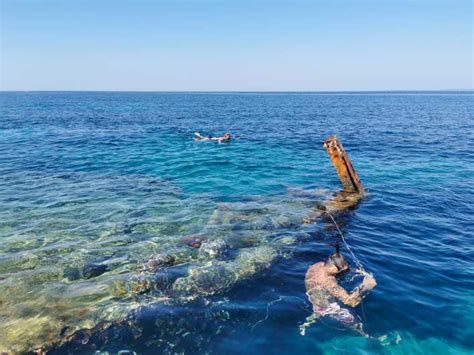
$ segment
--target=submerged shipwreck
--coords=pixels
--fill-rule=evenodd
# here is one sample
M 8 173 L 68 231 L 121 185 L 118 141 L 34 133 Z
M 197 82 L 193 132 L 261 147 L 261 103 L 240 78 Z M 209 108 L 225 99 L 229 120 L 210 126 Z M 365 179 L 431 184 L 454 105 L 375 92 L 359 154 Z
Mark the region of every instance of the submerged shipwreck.
M 265 210 L 252 209 L 252 203 L 244 205 L 218 205 L 207 221 L 208 230 L 218 230 L 222 237 L 210 238 L 200 235 L 192 235 L 181 239 L 173 250 L 157 253 L 150 258 L 141 261 L 135 271 L 124 278 L 120 272 L 105 286 L 101 288 L 102 296 L 110 305 L 92 314 L 85 303 L 82 308 L 59 318 L 55 325 L 47 324 L 49 320 L 36 317 L 36 323 L 27 321 L 8 324 L 4 327 L 44 327 L 42 331 L 18 332 L 29 338 L 28 343 L 17 344 L 22 340 L 15 337 L 15 331 L 0 337 L 0 349 L 10 349 L 16 352 L 53 350 L 69 343 L 87 343 L 89 338 L 117 324 L 144 305 L 159 303 L 169 307 L 226 292 L 237 284 L 271 267 L 285 250 L 301 241 L 290 235 L 278 235 L 269 239 L 268 234 L 260 231 L 258 226 L 266 221 Z M 299 226 L 314 223 L 326 213 L 333 215 L 355 207 L 364 196 L 364 189 L 347 153 L 336 136 L 329 136 L 322 145 L 329 155 L 344 188 L 339 192 L 327 195 L 325 200 L 317 202 L 309 215 L 303 217 L 297 216 L 291 221 L 278 221 L 280 225 L 297 224 L 294 220 L 299 219 Z M 62 275 L 71 281 L 80 278 L 93 279 L 108 271 L 114 264 L 85 265 L 82 269 L 66 269 Z M 255 225 L 255 232 L 241 237 L 235 228 L 229 230 L 224 227 L 238 224 Z M 240 210 L 238 214 L 232 212 L 236 209 Z
M 169 298 L 181 300 L 192 300 L 199 297 L 212 295 L 230 288 L 236 283 L 270 267 L 282 248 L 297 242 L 294 238 L 288 237 L 274 239 L 269 243 L 242 248 L 233 260 L 219 260 L 228 253 L 229 245 L 225 240 L 221 239 L 200 242 L 192 239 L 193 243 L 199 242 L 198 248 L 197 259 L 203 261 L 212 261 L 199 266 L 189 268 L 186 275 L 176 278 L 169 287 Z M 364 195 L 364 190 L 359 178 L 353 167 L 349 157 L 342 145 L 336 136 L 330 136 L 324 143 L 324 147 L 328 153 L 342 183 L 343 189 L 332 198 L 316 208 L 312 214 L 304 219 L 303 223 L 312 223 L 324 213 L 333 214 L 343 210 L 355 207 Z M 151 271 L 151 274 L 139 276 L 134 281 L 132 286 L 127 288 L 134 295 L 138 293 L 145 293 L 158 284 L 158 288 L 163 287 L 162 283 L 168 283 L 170 278 L 159 272 L 176 263 L 176 257 L 168 254 L 160 254 L 147 261 L 144 265 L 145 270 Z M 222 223 L 218 216 L 220 211 L 215 212 L 208 223 Z

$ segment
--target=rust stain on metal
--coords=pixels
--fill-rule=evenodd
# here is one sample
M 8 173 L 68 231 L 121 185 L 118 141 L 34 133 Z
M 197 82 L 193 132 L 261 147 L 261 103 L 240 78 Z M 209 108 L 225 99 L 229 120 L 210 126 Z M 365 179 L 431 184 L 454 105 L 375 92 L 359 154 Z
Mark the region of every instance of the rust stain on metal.
M 317 219 L 322 217 L 326 211 L 330 213 L 335 213 L 355 207 L 364 196 L 364 188 L 355 170 L 347 153 L 341 143 L 335 135 L 327 137 L 323 145 L 324 148 L 327 152 L 334 166 L 343 186 L 343 190 L 337 193 L 330 199 L 315 209 L 312 214 L 304 219 L 304 224 L 309 224 L 314 223 Z
M 350 193 L 363 194 L 364 190 L 361 182 L 358 175 L 353 167 L 350 159 L 348 155 L 340 142 L 336 136 L 332 135 L 326 139 L 323 145 L 327 152 L 335 168 L 344 188 L 343 192 Z
M 355 207 L 359 202 L 364 195 L 357 193 L 350 193 L 343 191 L 341 191 L 333 198 L 325 203 L 326 209 L 330 212 L 335 212 Z

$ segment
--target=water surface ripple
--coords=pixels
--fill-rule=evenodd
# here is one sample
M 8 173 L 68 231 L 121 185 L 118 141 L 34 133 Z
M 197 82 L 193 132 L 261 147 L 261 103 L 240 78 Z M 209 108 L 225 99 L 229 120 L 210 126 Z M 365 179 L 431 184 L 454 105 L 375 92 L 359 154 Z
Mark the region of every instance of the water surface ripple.
M 26 351 L 74 335 L 67 343 L 50 348 L 52 353 L 84 353 L 126 350 L 142 353 L 295 353 L 471 353 L 474 349 L 473 189 L 474 157 L 474 110 L 472 93 L 161 93 L 96 93 L 92 92 L 4 93 L 0 97 L 0 350 Z M 305 295 L 304 276 L 309 265 L 326 257 L 338 235 L 327 219 L 305 226 L 301 220 L 341 186 L 321 144 L 329 134 L 337 134 L 345 145 L 369 194 L 357 209 L 336 217 L 350 245 L 367 269 L 375 274 L 378 285 L 356 312 L 363 319 L 367 332 L 375 337 L 387 337 L 386 341 L 367 340 L 334 323 L 321 321 L 300 337 L 298 327 L 312 311 Z M 186 236 L 209 241 L 224 241 L 229 250 L 219 257 L 204 254 L 182 241 Z M 157 274 L 143 272 L 144 263 L 160 252 L 175 256 L 175 266 Z M 230 144 L 195 143 L 191 133 L 220 134 L 229 130 L 235 136 Z

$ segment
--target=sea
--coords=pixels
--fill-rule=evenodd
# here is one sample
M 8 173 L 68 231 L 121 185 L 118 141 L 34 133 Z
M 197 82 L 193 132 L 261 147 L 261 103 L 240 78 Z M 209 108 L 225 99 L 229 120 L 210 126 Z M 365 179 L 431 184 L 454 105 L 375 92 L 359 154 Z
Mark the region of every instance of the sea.
M 474 117 L 473 92 L 205 92 L 0 92 L 0 352 L 30 352 L 41 348 L 52 354 L 474 354 Z M 366 337 L 334 319 L 320 318 L 301 335 L 299 328 L 313 312 L 304 285 L 306 269 L 333 254 L 336 242 L 353 269 L 338 280 L 349 291 L 361 281 L 355 270 L 359 263 L 376 278 L 377 285 L 352 312 L 363 325 Z M 329 135 L 336 135 L 345 147 L 367 193 L 357 207 L 334 215 L 336 226 L 329 218 L 317 218 L 311 223 L 303 222 L 343 187 L 322 144 Z M 195 142 L 194 131 L 206 136 L 233 135 L 230 143 Z

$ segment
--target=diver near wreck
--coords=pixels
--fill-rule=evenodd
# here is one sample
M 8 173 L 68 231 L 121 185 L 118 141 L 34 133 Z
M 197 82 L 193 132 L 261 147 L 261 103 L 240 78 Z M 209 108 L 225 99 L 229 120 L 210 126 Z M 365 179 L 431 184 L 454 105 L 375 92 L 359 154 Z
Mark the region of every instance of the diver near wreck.
M 337 276 L 341 275 L 350 270 L 349 264 L 340 253 L 339 248 L 339 244 L 336 244 L 336 252 L 330 255 L 326 261 L 321 261 L 314 264 L 308 269 L 305 278 L 305 284 L 308 297 L 313 306 L 313 314 L 307 318 L 306 322 L 300 326 L 300 331 L 301 335 L 305 335 L 305 329 L 322 317 L 328 317 L 352 329 L 365 336 L 368 336 L 363 332 L 362 325 L 354 314 L 347 308 L 340 306 L 339 302 L 346 306 L 355 307 L 361 303 L 363 297 L 372 289 L 377 285 L 375 280 L 372 275 L 360 268 L 355 271 L 365 277 L 359 286 L 355 287 L 353 291 L 348 292 L 338 284 Z
M 207 136 L 208 137 L 202 136 L 199 132 L 195 132 L 194 135 L 197 137 L 193 139 L 198 142 L 207 141 L 214 141 L 218 143 L 226 142 L 230 142 L 231 138 L 231 137 L 230 133 L 226 133 L 222 136 L 221 137 L 217 137 Z
M 188 236 L 178 243 L 175 254 L 166 253 L 157 253 L 137 267 L 137 272 L 130 277 L 126 274 L 117 280 L 107 292 L 107 297 L 128 297 L 135 302 L 138 296 L 150 292 L 154 292 L 144 301 L 174 305 L 173 301 L 184 303 L 193 301 L 200 297 L 207 298 L 228 291 L 244 280 L 271 267 L 275 263 L 282 251 L 298 241 L 277 240 L 271 243 L 257 243 L 239 249 L 238 256 L 231 252 L 228 257 L 224 257 L 229 246 L 224 239 L 207 240 L 202 234 Z M 371 275 L 365 272 L 362 266 L 354 256 L 332 216 L 355 207 L 364 197 L 364 190 L 347 154 L 336 136 L 329 136 L 323 145 L 335 167 L 344 189 L 321 205 L 316 205 L 314 215 L 310 216 L 312 221 L 318 218 L 330 217 L 341 235 L 342 240 L 364 278 L 360 286 L 348 293 L 338 284 L 337 277 L 350 268 L 338 249 L 325 261 L 320 261 L 309 268 L 305 278 L 308 296 L 313 306 L 313 313 L 300 328 L 303 335 L 306 329 L 320 317 L 331 316 L 366 337 L 358 318 L 338 302 L 354 307 L 361 303 L 363 296 L 377 285 Z M 63 336 L 41 346 L 40 350 L 44 351 L 79 341 L 82 342 L 98 334 L 105 334 L 109 328 L 116 325 L 122 326 L 121 311 L 113 314 L 106 313 L 106 321 L 97 323 L 93 329 L 70 330 L 68 337 Z M 230 141 L 230 134 L 222 137 L 204 137 L 196 132 L 199 138 L 221 142 L 223 137 Z M 224 217 L 222 223 L 213 221 L 210 225 L 214 227 L 220 224 L 229 225 L 229 221 Z M 191 248 L 187 254 L 180 246 L 184 244 Z M 134 309 L 125 319 L 137 317 Z M 128 302 L 116 302 L 120 305 L 128 306 Z M 105 269 L 99 268 L 92 277 Z M 64 325 L 68 330 L 68 324 L 64 320 Z M 127 312 L 129 307 L 122 310 Z
M 355 307 L 361 303 L 364 296 L 377 285 L 372 275 L 365 271 L 362 265 L 355 256 L 348 245 L 332 214 L 353 208 L 358 204 L 365 194 L 364 189 L 347 153 L 336 136 L 331 136 L 326 139 L 323 146 L 326 150 L 336 170 L 344 189 L 324 205 L 317 208 L 317 217 L 327 216 L 332 220 L 346 247 L 353 257 L 358 268 L 356 272 L 364 277 L 360 285 L 349 292 L 339 285 L 338 278 L 350 270 L 349 264 L 341 254 L 337 242 L 335 253 L 331 254 L 327 260 L 315 263 L 307 271 L 305 277 L 305 284 L 308 297 L 313 307 L 313 312 L 300 327 L 300 334 L 305 336 L 305 330 L 319 318 L 327 317 L 355 331 L 364 336 L 369 337 L 363 330 L 362 324 L 354 314 L 346 306 Z M 306 221 L 312 222 L 314 218 L 310 218 Z

